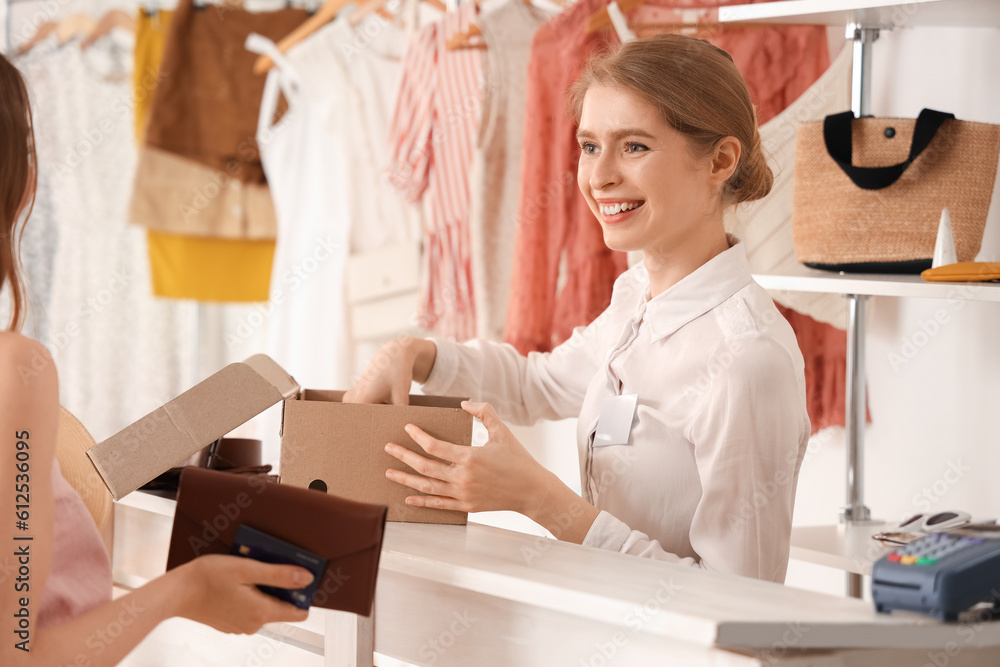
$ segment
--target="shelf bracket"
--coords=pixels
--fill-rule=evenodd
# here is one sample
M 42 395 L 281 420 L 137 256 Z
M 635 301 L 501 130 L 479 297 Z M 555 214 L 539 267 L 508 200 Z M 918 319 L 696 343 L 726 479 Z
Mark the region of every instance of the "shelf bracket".
M 857 23 L 848 23 L 845 38 L 853 40 L 853 61 L 851 101 L 851 107 L 855 117 L 870 115 L 872 46 L 879 36 L 879 28 L 867 28 Z

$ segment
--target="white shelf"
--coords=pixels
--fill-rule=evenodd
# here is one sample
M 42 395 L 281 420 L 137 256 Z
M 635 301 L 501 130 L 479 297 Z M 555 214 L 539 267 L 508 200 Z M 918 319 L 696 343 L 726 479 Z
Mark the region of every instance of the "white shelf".
M 949 283 L 929 282 L 916 275 L 845 274 L 815 270 L 802 266 L 794 274 L 778 275 L 755 274 L 754 279 L 767 290 L 902 297 L 954 299 L 1000 302 L 1000 283 L 977 282 L 973 283 Z
M 860 575 L 870 575 L 873 563 L 897 545 L 883 546 L 870 536 L 885 529 L 889 524 L 882 522 L 857 522 L 849 524 L 843 524 L 801 527 L 793 528 L 790 553 L 792 559 L 813 563 Z
M 769 22 L 845 26 L 849 23 L 857 23 L 865 27 L 887 29 L 918 26 L 951 27 L 1000 27 L 1000 5 L 993 0 L 782 0 L 749 5 L 735 5 L 719 8 L 719 22 Z

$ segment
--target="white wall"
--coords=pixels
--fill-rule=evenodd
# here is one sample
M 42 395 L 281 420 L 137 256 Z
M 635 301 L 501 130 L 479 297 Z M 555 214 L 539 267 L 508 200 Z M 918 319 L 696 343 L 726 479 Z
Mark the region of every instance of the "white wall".
M 1000 516 L 1000 490 L 991 484 L 1000 468 L 1000 421 L 1000 304 L 929 299 L 897 299 L 878 297 L 872 300 L 867 341 L 868 392 L 872 421 L 866 432 L 865 496 L 874 518 L 894 520 L 922 510 L 963 509 L 982 519 Z M 874 46 L 872 111 L 873 115 L 913 117 L 924 107 L 955 113 L 959 119 L 1000 123 L 1000 33 L 997 29 L 917 28 L 884 33 Z M 817 436 L 801 472 L 795 519 L 797 525 L 832 523 L 845 498 L 843 429 L 831 429 Z M 826 568 L 792 563 L 787 583 L 841 594 L 844 577 Z M 995 193 L 980 260 L 1000 261 L 1000 194 Z M 948 321 L 937 329 L 927 323 L 942 309 Z

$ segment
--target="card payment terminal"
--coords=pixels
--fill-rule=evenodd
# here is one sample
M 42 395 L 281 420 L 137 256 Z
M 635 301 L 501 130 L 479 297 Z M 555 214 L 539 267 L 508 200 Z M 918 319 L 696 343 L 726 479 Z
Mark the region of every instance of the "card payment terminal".
M 1000 606 L 1000 535 L 958 530 L 946 533 L 934 533 L 920 538 L 887 554 L 874 564 L 872 572 L 872 596 L 878 612 L 888 613 L 896 608 L 925 614 L 947 621 L 956 621 L 959 613 L 980 602 L 992 600 Z

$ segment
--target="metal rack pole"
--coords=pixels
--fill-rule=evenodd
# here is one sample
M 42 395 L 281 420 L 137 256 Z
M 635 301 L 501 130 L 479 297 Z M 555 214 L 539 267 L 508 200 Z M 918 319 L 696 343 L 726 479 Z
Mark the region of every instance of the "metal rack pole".
M 864 503 L 864 431 L 866 420 L 865 349 L 867 295 L 849 294 L 848 298 L 849 316 L 846 357 L 847 372 L 846 380 L 845 424 L 846 476 L 846 504 L 841 513 L 841 521 L 847 523 L 866 521 L 870 520 L 870 510 Z M 847 573 L 847 596 L 862 598 L 863 576 L 855 573 Z
M 850 23 L 847 27 L 847 38 L 853 40 L 853 59 L 851 105 L 855 118 L 870 114 L 872 46 L 879 36 L 879 28 L 866 28 L 856 23 Z
M 846 504 L 841 513 L 841 521 L 845 523 L 868 521 L 871 517 L 870 509 L 864 504 L 864 432 L 866 420 L 865 349 L 867 295 L 847 294 L 849 310 L 846 369 L 845 424 L 846 484 Z M 879 30 L 852 23 L 847 26 L 847 38 L 853 40 L 853 60 L 851 106 L 854 116 L 859 117 L 870 114 L 872 45 L 879 37 Z M 863 576 L 849 572 L 847 576 L 847 594 L 852 597 L 862 598 Z
M 866 311 L 867 295 L 849 294 L 848 298 L 849 312 L 847 344 L 847 361 L 845 416 L 845 434 L 847 465 L 846 488 L 846 503 L 841 516 L 843 522 L 866 521 L 870 519 L 870 509 L 864 505 L 864 430 L 866 418 L 865 353 Z

